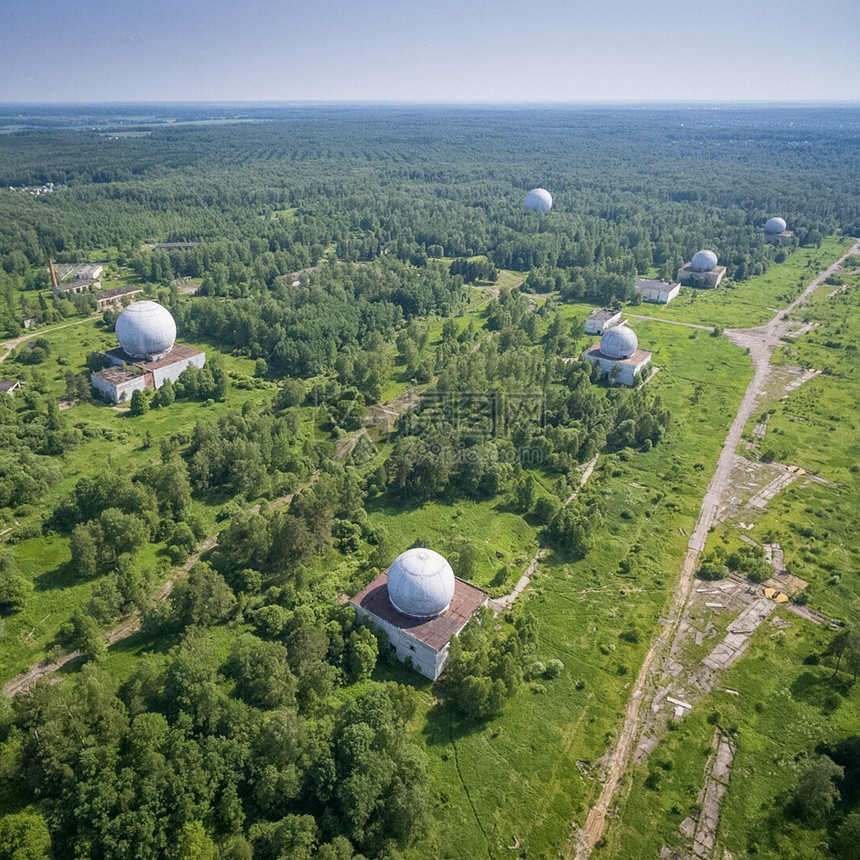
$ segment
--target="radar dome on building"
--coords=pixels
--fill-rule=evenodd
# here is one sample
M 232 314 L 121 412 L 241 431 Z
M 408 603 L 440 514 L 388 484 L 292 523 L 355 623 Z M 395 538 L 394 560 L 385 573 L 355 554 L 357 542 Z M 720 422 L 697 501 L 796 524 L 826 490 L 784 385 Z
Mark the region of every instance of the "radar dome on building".
M 621 324 L 605 331 L 601 338 L 599 351 L 609 358 L 618 359 L 625 359 L 631 357 L 638 347 L 638 340 L 636 334 L 625 325 Z
M 717 266 L 718 260 L 717 256 L 712 250 L 701 250 L 693 256 L 691 263 L 692 270 L 696 272 L 708 272 L 713 270 Z
M 765 233 L 769 235 L 777 235 L 785 231 L 787 226 L 786 221 L 779 217 L 773 217 L 766 222 L 765 229 Z
M 449 607 L 455 591 L 455 580 L 452 568 L 445 558 L 435 551 L 424 548 L 412 548 L 399 555 L 389 568 L 387 583 L 389 599 L 394 608 L 404 615 L 415 618 L 431 618 L 440 614 Z
M 174 319 L 168 310 L 158 303 L 151 301 L 141 301 L 131 305 L 122 312 L 117 319 L 115 328 L 117 337 L 122 348 L 127 355 L 136 359 L 150 360 L 164 355 L 172 349 L 176 338 L 176 327 Z
M 524 200 L 524 207 L 526 211 L 548 212 L 551 208 L 553 202 L 551 194 L 546 190 L 542 188 L 536 188 L 529 191 Z

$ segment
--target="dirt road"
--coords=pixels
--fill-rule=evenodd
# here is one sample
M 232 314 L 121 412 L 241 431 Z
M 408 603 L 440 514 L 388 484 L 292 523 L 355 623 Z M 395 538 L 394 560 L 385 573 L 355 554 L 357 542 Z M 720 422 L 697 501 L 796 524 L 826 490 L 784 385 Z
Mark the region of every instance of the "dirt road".
M 806 301 L 825 279 L 837 270 L 845 258 L 860 251 L 860 240 L 832 265 L 818 275 L 794 301 L 763 326 L 742 330 L 727 330 L 724 335 L 734 343 L 749 350 L 754 372 L 728 433 L 713 475 L 706 491 L 695 527 L 689 541 L 682 568 L 665 624 L 647 652 L 630 694 L 620 735 L 607 760 L 603 787 L 597 801 L 588 814 L 584 828 L 574 826 L 565 856 L 583 860 L 588 857 L 604 833 L 607 813 L 617 793 L 620 782 L 625 773 L 641 727 L 640 714 L 648 683 L 653 673 L 660 670 L 662 661 L 675 635 L 688 598 L 700 555 L 705 545 L 709 529 L 714 522 L 728 486 L 734 455 L 747 422 L 753 413 L 758 398 L 770 373 L 773 350 L 789 327 L 785 317 L 800 304 Z
M 0 363 L 6 360 L 13 350 L 26 341 L 44 335 L 49 334 L 61 329 L 91 321 L 101 317 L 101 312 L 90 316 L 75 320 L 48 328 L 38 330 L 4 342 L 0 344 L 0 349 L 5 350 L 0 357 Z

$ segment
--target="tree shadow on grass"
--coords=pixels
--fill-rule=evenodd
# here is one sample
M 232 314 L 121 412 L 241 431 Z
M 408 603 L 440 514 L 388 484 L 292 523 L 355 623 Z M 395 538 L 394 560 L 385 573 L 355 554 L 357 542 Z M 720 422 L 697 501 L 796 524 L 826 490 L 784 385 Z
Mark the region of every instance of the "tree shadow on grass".
M 439 700 L 428 712 L 425 726 L 423 733 L 429 746 L 445 746 L 453 742 L 480 732 L 484 730 L 490 721 L 463 717 L 449 701 Z
M 806 670 L 792 684 L 790 688 L 793 700 L 817 707 L 825 714 L 833 713 L 839 706 L 844 698 L 850 695 L 852 685 L 850 676 L 842 674 L 832 678 L 832 672 L 816 674 Z
M 404 513 L 415 511 L 424 506 L 425 501 L 417 498 L 386 492 L 366 502 L 365 507 L 369 514 L 377 513 L 392 517 Z
M 46 571 L 35 578 L 34 583 L 34 591 L 47 591 L 59 589 L 64 589 L 80 583 L 82 579 L 78 574 L 72 561 L 68 561 L 63 563 L 51 570 Z
M 141 630 L 109 646 L 108 651 L 109 656 L 129 654 L 139 655 L 145 653 L 165 654 L 182 639 L 180 634 L 171 635 L 162 630 L 158 632 L 148 632 Z

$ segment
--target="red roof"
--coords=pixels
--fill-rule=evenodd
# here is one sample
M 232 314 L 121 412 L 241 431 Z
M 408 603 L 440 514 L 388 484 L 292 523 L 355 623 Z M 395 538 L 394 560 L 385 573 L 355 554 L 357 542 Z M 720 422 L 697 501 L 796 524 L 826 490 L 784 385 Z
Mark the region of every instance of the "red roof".
M 111 357 L 130 365 L 139 365 L 146 371 L 152 371 L 201 354 L 199 350 L 180 344 L 176 343 L 168 353 L 161 358 L 151 361 L 146 361 L 142 359 L 135 359 L 127 354 L 120 348 L 111 349 L 106 354 Z
M 652 354 L 648 351 L 637 348 L 632 355 L 626 358 L 615 358 L 601 352 L 599 342 L 583 353 L 584 356 L 594 359 L 601 359 L 623 365 L 630 365 L 637 366 L 647 359 Z
M 449 607 L 444 613 L 429 619 L 418 619 L 407 616 L 396 610 L 389 599 L 387 585 L 388 573 L 387 569 L 349 601 L 353 606 L 361 608 L 401 630 L 436 651 L 441 651 L 453 636 L 459 634 L 479 606 L 487 602 L 487 593 L 455 576 L 455 592 Z

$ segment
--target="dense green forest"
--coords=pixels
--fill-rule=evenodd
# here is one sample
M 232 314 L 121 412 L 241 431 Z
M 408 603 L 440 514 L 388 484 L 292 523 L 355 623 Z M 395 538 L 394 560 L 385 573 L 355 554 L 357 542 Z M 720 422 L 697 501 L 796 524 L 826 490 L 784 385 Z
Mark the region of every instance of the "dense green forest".
M 629 309 L 635 276 L 670 277 L 699 248 L 712 247 L 729 270 L 721 301 L 794 259 L 860 232 L 860 134 L 856 111 L 827 108 L 622 109 L 246 108 L 227 125 L 214 107 L 34 108 L 23 130 L 0 132 L 0 376 L 26 383 L 13 397 L 0 396 L 0 643 L 7 682 L 31 665 L 68 658 L 59 673 L 0 706 L 0 858 L 383 858 L 474 855 L 474 843 L 451 844 L 479 831 L 490 856 L 508 856 L 487 834 L 466 780 L 486 772 L 471 743 L 492 751 L 509 713 L 529 759 L 554 762 L 556 735 L 541 736 L 541 724 L 579 707 L 572 724 L 596 761 L 611 740 L 613 707 L 619 708 L 678 567 L 672 552 L 685 544 L 747 357 L 718 334 L 674 326 L 644 329 L 660 374 L 623 388 L 581 359 L 585 302 Z M 395 661 L 385 636 L 359 620 L 347 602 L 404 549 L 436 542 L 458 575 L 500 598 L 512 591 L 531 560 L 549 559 L 530 597 L 499 613 L 483 608 L 452 644 L 448 670 L 434 685 Z M 117 308 L 100 311 L 92 293 L 57 299 L 51 292 L 46 263 L 104 262 L 106 286 L 133 285 L 170 308 L 181 340 L 207 351 L 207 363 L 125 406 L 111 407 L 92 398 L 87 375 L 115 343 Z M 848 845 L 856 829 L 856 739 L 833 731 L 817 759 L 780 800 L 799 820 L 827 824 L 833 846 Z M 730 569 L 765 579 L 763 550 L 744 547 L 707 556 L 701 578 L 720 578 Z M 554 856 L 574 816 L 572 802 L 553 798 L 555 821 L 536 837 L 533 856 Z M 856 666 L 856 628 L 841 633 L 819 658 L 837 670 Z M 549 214 L 523 213 L 523 194 L 537 184 L 552 190 L 555 205 Z M 778 213 L 788 221 L 795 238 L 784 247 L 766 245 L 765 218 Z M 584 809 L 584 751 L 567 790 Z M 0 131 L 22 118 L 0 105 Z M 593 620 L 584 595 L 601 594 Z M 609 702 L 601 719 L 585 709 Z
M 779 253 L 764 245 L 760 226 L 775 211 L 787 218 L 800 242 L 814 242 L 837 230 L 859 231 L 857 129 L 837 110 L 686 110 L 623 112 L 600 109 L 539 113 L 384 108 L 289 114 L 274 121 L 225 126 L 148 126 L 143 136 L 115 137 L 103 130 L 57 129 L 0 135 L 0 187 L 18 188 L 50 182 L 63 187 L 37 199 L 20 191 L 3 191 L 0 246 L 3 256 L 0 315 L 10 333 L 19 322 L 19 291 L 46 285 L 41 266 L 50 254 L 60 262 L 109 248 L 144 279 L 163 284 L 178 276 L 202 277 L 211 294 L 239 296 L 270 290 L 276 278 L 314 265 L 328 249 L 345 261 L 367 261 L 386 254 L 420 266 L 430 258 L 487 255 L 495 266 L 533 273 L 531 285 L 558 281 L 569 296 L 604 302 L 632 297 L 632 276 L 653 270 L 668 277 L 700 247 L 713 247 L 735 280 L 762 273 Z M 556 203 L 548 219 L 522 212 L 523 192 L 539 182 L 552 189 Z M 191 240 L 201 244 L 191 250 L 141 251 L 142 243 Z

